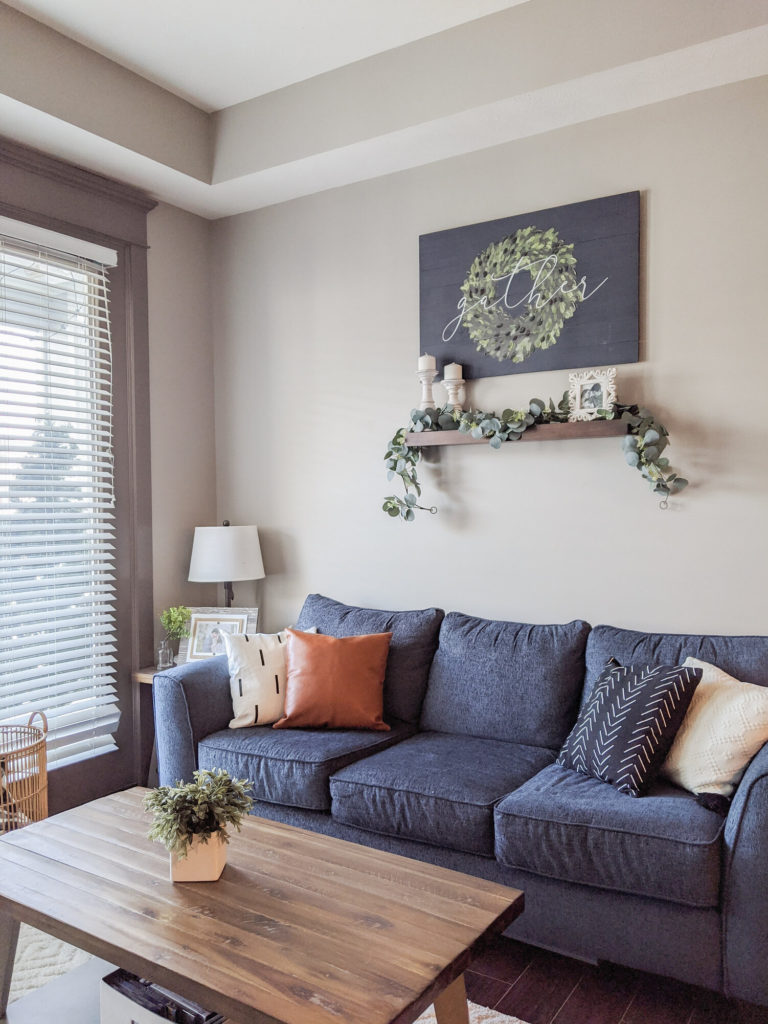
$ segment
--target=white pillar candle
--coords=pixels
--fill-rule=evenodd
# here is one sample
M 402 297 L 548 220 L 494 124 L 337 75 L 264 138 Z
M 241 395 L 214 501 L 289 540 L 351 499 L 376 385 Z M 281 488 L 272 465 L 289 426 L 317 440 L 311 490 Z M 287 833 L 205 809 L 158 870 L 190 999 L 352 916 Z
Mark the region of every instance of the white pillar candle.
M 463 368 L 461 364 L 455 363 L 449 363 L 444 367 L 443 376 L 444 380 L 458 380 L 462 379 Z
M 436 357 L 429 355 L 420 355 L 418 362 L 418 370 L 436 370 Z

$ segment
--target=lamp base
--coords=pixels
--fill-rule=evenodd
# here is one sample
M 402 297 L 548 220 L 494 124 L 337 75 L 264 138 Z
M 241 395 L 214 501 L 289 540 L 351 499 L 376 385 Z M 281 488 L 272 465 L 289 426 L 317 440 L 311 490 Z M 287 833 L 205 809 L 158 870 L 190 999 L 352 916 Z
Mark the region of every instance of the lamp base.
M 225 606 L 228 608 L 231 608 L 234 596 L 234 591 L 232 582 L 224 582 L 225 596 Z

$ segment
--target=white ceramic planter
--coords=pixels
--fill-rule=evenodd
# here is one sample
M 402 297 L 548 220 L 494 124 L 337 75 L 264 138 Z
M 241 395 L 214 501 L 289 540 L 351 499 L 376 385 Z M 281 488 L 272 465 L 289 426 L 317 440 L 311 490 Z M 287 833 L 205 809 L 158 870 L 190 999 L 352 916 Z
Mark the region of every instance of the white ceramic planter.
M 208 843 L 202 843 L 197 835 L 193 838 L 186 857 L 182 859 L 174 854 L 170 854 L 170 881 L 175 882 L 208 881 L 216 881 L 221 875 L 225 866 L 227 857 L 227 845 L 217 833 L 209 838 Z

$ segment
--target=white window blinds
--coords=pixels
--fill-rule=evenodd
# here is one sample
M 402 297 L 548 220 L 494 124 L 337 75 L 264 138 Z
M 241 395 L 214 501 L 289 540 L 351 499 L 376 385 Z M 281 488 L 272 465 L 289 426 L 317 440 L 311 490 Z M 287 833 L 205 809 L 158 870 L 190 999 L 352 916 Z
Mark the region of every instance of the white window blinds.
M 104 265 L 0 235 L 0 724 L 25 724 L 32 711 L 44 710 L 49 720 L 48 759 L 52 766 L 64 765 L 115 748 L 114 735 L 119 717 L 114 680 L 115 649 L 113 539 L 112 384 L 107 281 Z

